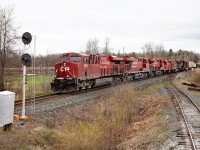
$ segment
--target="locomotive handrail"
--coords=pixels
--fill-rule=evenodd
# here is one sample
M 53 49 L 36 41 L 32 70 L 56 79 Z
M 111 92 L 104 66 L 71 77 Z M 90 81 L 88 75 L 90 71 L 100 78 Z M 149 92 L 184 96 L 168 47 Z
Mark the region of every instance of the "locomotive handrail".
M 77 79 L 77 77 L 71 73 L 71 72 L 67 70 L 71 76 Z

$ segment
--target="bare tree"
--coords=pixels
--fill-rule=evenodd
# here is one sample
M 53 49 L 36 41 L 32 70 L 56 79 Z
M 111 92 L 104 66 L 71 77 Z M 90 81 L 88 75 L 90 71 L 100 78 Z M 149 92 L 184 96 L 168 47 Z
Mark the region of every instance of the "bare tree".
M 106 38 L 104 44 L 103 52 L 102 53 L 106 55 L 109 55 L 110 53 L 110 49 L 109 45 L 110 43 L 110 39 L 108 38 Z
M 17 28 L 15 28 L 13 20 L 14 20 L 13 15 L 13 8 L 7 7 L 9 8 L 1 8 L 0 6 L 0 91 L 3 91 L 4 89 L 4 72 L 5 66 L 7 59 L 8 53 L 12 51 L 14 46 L 16 43 L 17 36 L 16 32 Z
M 169 53 L 168 55 L 170 59 L 172 59 L 174 55 L 174 53 L 172 49 L 171 50 L 170 48 Z
M 164 58 L 166 57 L 166 53 L 164 47 L 164 46 L 161 42 L 160 44 L 156 44 L 155 47 L 155 57 Z
M 144 47 L 142 47 L 143 52 L 145 57 L 152 57 L 150 58 L 154 57 L 154 50 L 153 52 L 154 48 L 154 43 L 152 42 L 147 42 L 149 43 L 145 43 Z
M 98 54 L 99 52 L 99 46 L 98 48 L 99 41 L 95 38 L 93 39 L 88 40 L 86 47 L 86 52 L 84 53 L 89 54 Z
M 19 61 L 22 55 L 22 51 L 9 51 L 7 54 L 7 56 L 5 64 L 5 68 L 20 68 L 21 66 L 21 65 L 20 61 Z

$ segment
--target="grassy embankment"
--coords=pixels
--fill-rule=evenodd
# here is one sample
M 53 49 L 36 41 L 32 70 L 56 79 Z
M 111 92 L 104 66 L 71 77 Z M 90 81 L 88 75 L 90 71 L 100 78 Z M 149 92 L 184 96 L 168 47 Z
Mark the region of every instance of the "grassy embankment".
M 200 85 L 200 69 L 199 68 L 197 69 L 191 73 L 190 78 L 191 81 L 199 85 Z
M 87 115 L 81 116 L 83 112 L 81 114 L 82 106 L 76 106 L 78 110 L 80 107 L 79 114 L 71 116 L 63 115 L 68 117 L 63 117 L 64 120 L 61 125 L 56 126 L 53 121 L 52 123 L 47 122 L 45 127 L 32 133 L 32 142 L 28 144 L 32 145 L 31 148 L 37 147 L 41 148 L 60 149 L 68 149 L 72 150 L 79 149 L 117 149 L 115 148 L 123 149 L 131 145 L 135 149 L 145 149 L 159 147 L 167 139 L 167 135 L 170 119 L 168 111 L 171 102 L 162 96 L 156 91 L 163 86 L 161 84 L 155 85 L 138 92 L 133 90 L 131 87 L 123 87 L 117 90 L 109 96 L 101 98 L 100 101 L 87 108 Z M 38 146 L 32 146 L 33 143 Z M 28 149 L 28 146 L 24 147 Z
M 51 92 L 50 87 L 50 82 L 52 81 L 52 77 L 47 75 L 43 75 L 39 76 L 35 76 L 35 90 L 36 96 L 38 96 L 50 93 Z M 16 100 L 21 98 L 22 96 L 22 76 L 7 76 L 5 79 L 5 86 L 6 90 L 12 91 L 16 93 Z M 26 96 L 27 98 L 32 96 L 33 94 L 33 84 L 34 80 L 32 76 L 27 76 L 26 92 Z
M 200 85 L 200 68 L 196 68 L 198 69 L 192 70 L 194 71 L 190 70 L 186 72 L 183 72 L 179 80 L 176 80 L 176 83 L 180 86 L 185 87 L 186 90 L 187 88 L 187 86 L 183 86 L 182 84 L 183 82 L 190 83 L 194 83 Z M 190 92 L 199 97 L 200 97 L 200 92 L 198 91 L 190 91 Z
M 179 82 L 190 82 L 188 83 L 192 82 L 200 85 L 200 70 L 198 67 L 197 69 L 191 70 L 184 72 L 182 72 L 182 74 L 180 78 Z

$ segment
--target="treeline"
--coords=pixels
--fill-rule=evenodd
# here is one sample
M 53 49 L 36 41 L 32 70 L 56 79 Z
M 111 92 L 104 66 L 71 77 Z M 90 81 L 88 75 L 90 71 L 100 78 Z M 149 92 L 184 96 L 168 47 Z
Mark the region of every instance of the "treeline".
M 33 55 L 32 58 L 32 62 L 33 60 L 34 58 L 35 60 L 35 66 L 38 67 L 52 67 L 56 64 L 55 63 L 59 61 L 59 58 L 61 54 L 49 54 L 45 55 L 41 55 L 35 57 L 35 59 Z M 13 51 L 9 54 L 8 55 L 6 63 L 5 68 L 20 68 L 22 65 L 20 61 L 21 59 L 22 53 L 17 52 L 17 53 Z
M 175 51 L 176 50 L 171 49 L 167 50 L 165 49 L 163 44 L 154 44 L 153 42 L 149 42 L 147 43 L 142 47 L 142 51 L 144 52 L 135 54 L 137 57 L 141 57 L 158 58 L 167 59 L 182 60 L 198 62 L 200 61 L 200 54 L 192 51 L 180 49 Z
M 149 42 L 145 44 L 142 48 L 142 52 L 132 52 L 126 53 L 123 49 L 121 53 L 120 49 L 116 54 L 116 52 L 112 52 L 112 49 L 109 44 L 110 40 L 108 39 L 105 40 L 104 47 L 101 48 L 98 44 L 99 43 L 97 39 L 90 39 L 87 44 L 86 47 L 85 51 L 81 51 L 81 53 L 91 54 L 110 55 L 122 56 L 135 57 L 143 57 L 156 58 L 169 59 L 182 60 L 198 62 L 200 61 L 200 54 L 196 53 L 192 51 L 184 50 L 181 49 L 177 51 L 175 51 L 171 49 L 167 50 L 165 49 L 163 44 L 154 44 L 153 42 Z M 38 67 L 52 67 L 56 64 L 55 63 L 59 61 L 59 58 L 61 54 L 49 54 L 45 55 L 40 55 L 35 57 L 35 66 Z M 21 67 L 20 59 L 22 54 L 18 52 L 10 51 L 6 62 L 6 68 L 17 68 Z
M 99 41 L 96 39 L 92 39 L 88 40 L 86 47 L 86 50 L 81 52 L 85 52 L 87 54 L 94 54 L 111 55 L 121 56 L 138 57 L 158 58 L 167 59 L 183 60 L 190 61 L 199 62 L 200 60 L 200 54 L 196 53 L 192 51 L 179 49 L 178 52 L 176 49 L 176 51 L 171 49 L 167 50 L 162 43 L 156 44 L 153 43 L 155 42 L 151 42 L 145 43 L 143 47 L 142 48 L 142 52 L 137 52 L 133 51 L 128 53 L 124 51 L 124 47 L 123 50 L 118 50 L 118 52 L 112 52 L 112 48 L 110 46 L 110 40 L 107 38 L 106 38 L 103 46 L 101 48 L 99 45 Z

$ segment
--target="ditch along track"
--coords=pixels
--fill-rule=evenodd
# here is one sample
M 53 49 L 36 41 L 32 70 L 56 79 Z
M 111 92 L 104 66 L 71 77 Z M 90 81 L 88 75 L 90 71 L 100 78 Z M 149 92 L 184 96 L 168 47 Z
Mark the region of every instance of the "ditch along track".
M 176 100 L 176 104 L 177 104 L 179 109 L 178 110 L 180 113 L 182 117 L 180 124 L 180 130 L 177 131 L 177 135 L 176 136 L 178 140 L 178 144 L 176 148 L 178 149 L 191 150 L 191 149 L 195 150 L 200 149 L 200 110 L 199 106 L 197 106 L 193 99 L 180 89 L 173 83 L 173 77 L 175 76 L 169 76 L 164 82 L 164 84 Z

